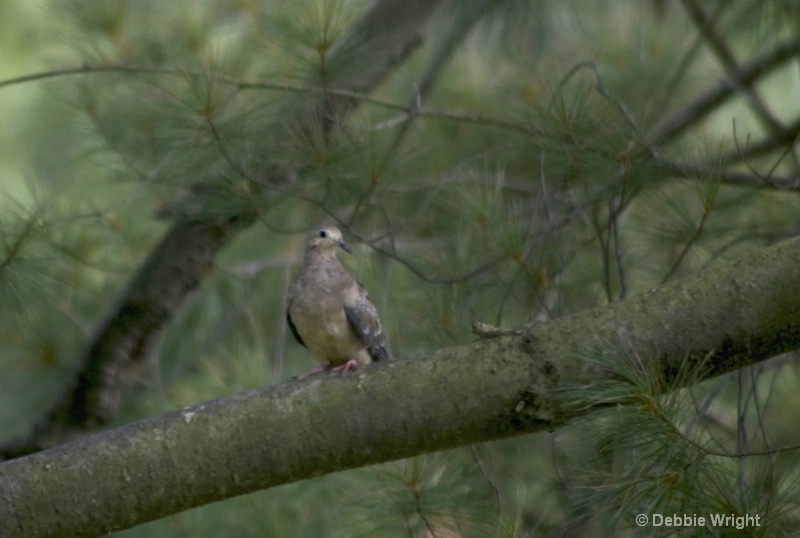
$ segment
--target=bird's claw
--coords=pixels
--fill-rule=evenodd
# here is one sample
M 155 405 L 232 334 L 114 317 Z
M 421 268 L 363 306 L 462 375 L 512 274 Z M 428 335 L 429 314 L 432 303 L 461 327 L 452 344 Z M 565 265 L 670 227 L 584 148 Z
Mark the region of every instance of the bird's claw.
M 358 366 L 358 363 L 356 359 L 351 359 L 340 365 L 334 367 L 328 366 L 318 366 L 296 376 L 294 379 L 301 380 L 326 371 L 346 373 L 351 370 L 355 370 Z
M 350 359 L 346 362 L 338 366 L 331 368 L 331 371 L 336 372 L 340 372 L 345 373 L 349 371 L 357 368 L 358 364 L 357 359 Z
M 321 373 L 330 369 L 328 366 L 319 366 L 314 368 L 296 376 L 295 379 L 300 380 L 304 379 L 311 376 Z

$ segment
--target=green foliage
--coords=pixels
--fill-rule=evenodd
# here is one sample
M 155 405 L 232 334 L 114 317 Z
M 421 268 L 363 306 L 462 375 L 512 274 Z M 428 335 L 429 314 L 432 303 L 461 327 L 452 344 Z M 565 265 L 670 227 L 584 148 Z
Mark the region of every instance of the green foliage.
M 766 426 L 771 409 L 789 404 L 773 390 L 778 371 L 764 368 L 755 372 L 741 371 L 734 391 L 731 379 L 697 383 L 707 363 L 679 368 L 671 379 L 665 379 L 664 372 L 653 367 L 656 362 L 625 349 L 587 357 L 596 367 L 598 377 L 584 385 L 565 387 L 559 394 L 565 401 L 582 409 L 606 407 L 571 423 L 557 434 L 557 444 L 561 449 L 560 474 L 574 494 L 573 527 L 588 533 L 637 529 L 636 514 L 703 516 L 709 522 L 711 515 L 759 516 L 762 524 L 748 526 L 748 536 L 770 536 L 796 527 L 800 492 L 796 480 L 796 446 L 776 446 Z M 689 524 L 688 534 L 726 534 L 726 526 L 709 525 Z M 726 414 L 732 407 L 737 410 L 739 416 Z
M 202 219 L 254 211 L 260 222 L 237 237 L 218 258 L 216 268 L 167 326 L 118 422 L 286 379 L 313 365 L 286 330 L 283 297 L 302 253 L 302 232 L 321 219 L 337 220 L 357 250 L 347 263 L 377 303 L 398 358 L 468 341 L 473 320 L 506 326 L 558 317 L 613 301 L 745 253 L 797 232 L 798 197 L 782 179 L 798 177 L 796 150 L 765 119 L 752 96 L 738 94 L 669 139 L 657 134 L 728 71 L 680 5 L 663 2 L 455 2 L 438 15 L 425 45 L 367 96 L 338 83 L 359 74 L 358 50 L 337 52 L 338 44 L 371 3 L 348 0 L 283 2 L 253 0 L 53 2 L 31 15 L 30 2 L 6 0 L 0 8 L 0 40 L 6 48 L 0 78 L 49 69 L 47 80 L 0 84 L 0 370 L 0 428 L 6 438 L 27 431 L 71 377 L 79 351 L 166 227 L 179 218 Z M 560 532 L 636 532 L 635 513 L 760 513 L 770 525 L 757 532 L 773 535 L 796 525 L 796 453 L 776 448 L 797 445 L 791 398 L 800 383 L 794 364 L 783 362 L 679 391 L 638 363 L 634 349 L 598 361 L 616 380 L 576 388 L 568 395 L 579 405 L 621 404 L 591 415 L 553 436 L 505 441 L 472 450 L 462 449 L 282 487 L 173 516 L 119 536 L 528 536 Z M 707 8 L 739 64 L 751 60 L 754 41 L 759 51 L 797 34 L 797 8 L 792 1 L 709 2 Z M 786 129 L 797 124 L 797 78 L 784 68 L 759 80 L 768 107 Z M 347 98 L 354 112 L 338 123 L 319 113 L 319 102 Z M 751 155 L 748 148 L 785 140 Z M 22 37 L 36 34 L 36 54 Z M 694 380 L 698 371 L 675 373 Z M 57 69 L 83 65 L 67 75 Z

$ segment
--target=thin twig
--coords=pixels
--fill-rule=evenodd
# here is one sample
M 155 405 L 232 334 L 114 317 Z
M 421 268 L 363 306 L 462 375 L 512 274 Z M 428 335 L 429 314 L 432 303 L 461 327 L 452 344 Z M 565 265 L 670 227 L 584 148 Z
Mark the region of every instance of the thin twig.
M 667 417 L 659 413 L 656 415 L 667 424 L 670 428 L 679 438 L 701 451 L 704 455 L 732 459 L 740 459 L 757 456 L 767 456 L 800 449 L 800 443 L 773 448 L 769 448 L 762 450 L 743 450 L 741 447 L 734 453 L 711 450 L 686 435 Z M 743 420 L 744 412 L 741 408 L 739 411 L 740 420 Z M 742 370 L 737 373 L 741 374 Z
M 216 76 L 215 80 L 235 87 L 240 90 L 250 90 L 259 89 L 285 92 L 321 94 L 357 100 L 363 104 L 369 104 L 402 112 L 401 116 L 390 121 L 392 126 L 417 117 L 448 120 L 479 124 L 512 130 L 529 134 L 539 134 L 537 129 L 534 125 L 499 118 L 464 112 L 434 110 L 411 106 L 376 98 L 364 93 L 342 88 L 321 87 L 296 84 L 241 80 L 226 76 Z M 206 79 L 210 76 L 207 72 L 188 71 L 164 67 L 84 64 L 79 66 L 56 69 L 3 80 L 0 80 L 0 88 L 20 84 L 48 79 L 83 74 L 121 73 L 167 75 L 185 78 L 197 78 Z M 376 129 L 386 128 L 386 124 L 379 124 Z
M 749 145 L 743 149 L 737 145 L 736 151 L 727 156 L 723 161 L 730 164 L 734 164 L 743 161 L 768 154 L 786 145 L 791 150 L 800 135 L 800 118 L 798 118 L 781 132 L 765 139 L 758 144 Z
M 670 280 L 670 279 L 682 264 L 689 251 L 697 241 L 705 229 L 705 226 L 712 212 L 710 203 L 704 203 L 704 210 L 699 223 L 691 237 L 686 242 L 676 261 L 675 261 L 670 269 L 662 280 L 662 285 Z
M 471 445 L 470 448 L 475 462 L 482 476 L 492 489 L 496 507 L 496 512 L 498 520 L 502 513 L 502 499 L 500 490 L 493 480 L 488 474 L 484 466 L 476 445 Z

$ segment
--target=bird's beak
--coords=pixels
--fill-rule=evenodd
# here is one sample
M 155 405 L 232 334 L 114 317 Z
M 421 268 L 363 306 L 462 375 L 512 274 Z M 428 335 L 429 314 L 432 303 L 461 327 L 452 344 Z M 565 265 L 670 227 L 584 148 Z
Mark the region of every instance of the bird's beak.
M 339 240 L 338 242 L 337 240 L 337 245 L 343 249 L 343 250 L 349 254 L 352 254 L 352 250 L 343 240 Z

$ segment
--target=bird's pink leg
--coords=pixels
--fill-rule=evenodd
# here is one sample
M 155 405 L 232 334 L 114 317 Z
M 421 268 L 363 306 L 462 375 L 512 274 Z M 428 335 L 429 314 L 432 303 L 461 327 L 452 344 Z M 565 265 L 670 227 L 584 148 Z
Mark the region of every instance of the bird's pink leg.
M 345 363 L 335 367 L 331 368 L 331 371 L 336 372 L 340 372 L 345 373 L 358 367 L 358 363 L 356 359 L 351 358 Z
M 332 368 L 329 366 L 318 366 L 314 368 L 296 376 L 296 379 L 300 380 L 329 370 Z

